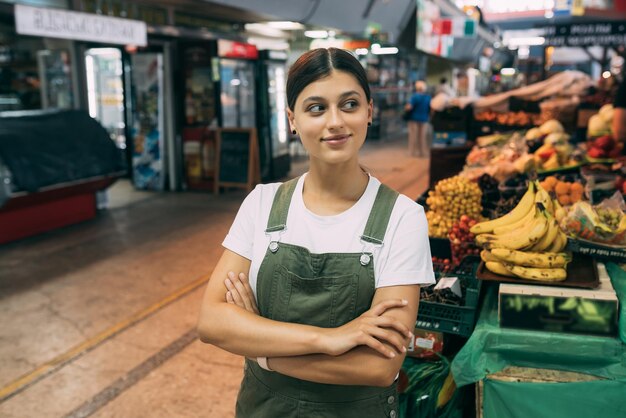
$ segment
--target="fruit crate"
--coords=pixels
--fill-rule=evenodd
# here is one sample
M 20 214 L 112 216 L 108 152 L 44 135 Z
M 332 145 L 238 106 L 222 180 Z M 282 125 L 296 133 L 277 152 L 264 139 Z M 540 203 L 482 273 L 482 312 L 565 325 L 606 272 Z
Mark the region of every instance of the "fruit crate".
M 478 308 L 481 285 L 481 281 L 476 279 L 476 272 L 480 261 L 480 257 L 469 256 L 464 258 L 458 267 L 450 273 L 445 274 L 445 276 L 456 277 L 460 279 L 464 289 L 464 293 L 461 305 L 455 305 L 444 303 L 425 301 L 420 300 L 416 328 L 436 331 L 468 337 L 473 331 Z M 443 275 L 436 273 L 437 280 Z

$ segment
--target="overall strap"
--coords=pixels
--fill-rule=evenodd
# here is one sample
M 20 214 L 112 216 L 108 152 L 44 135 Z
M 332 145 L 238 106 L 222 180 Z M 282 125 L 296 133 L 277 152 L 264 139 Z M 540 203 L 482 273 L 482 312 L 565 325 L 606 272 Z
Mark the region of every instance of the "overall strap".
M 266 233 L 284 230 L 285 229 L 290 203 L 299 178 L 299 176 L 280 185 L 275 195 L 267 224 Z
M 364 230 L 361 239 L 367 242 L 382 245 L 386 230 L 389 222 L 390 216 L 396 201 L 399 193 L 385 185 L 381 184 L 379 188 L 371 211 Z

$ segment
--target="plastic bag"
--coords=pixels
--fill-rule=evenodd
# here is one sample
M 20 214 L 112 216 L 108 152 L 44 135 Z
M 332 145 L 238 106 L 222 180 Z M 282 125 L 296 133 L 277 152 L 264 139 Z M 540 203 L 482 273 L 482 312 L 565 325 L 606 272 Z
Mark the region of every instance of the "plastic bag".
M 561 227 L 568 235 L 578 239 L 582 239 L 597 243 L 613 245 L 626 245 L 626 218 L 624 213 L 626 205 L 620 192 L 616 192 L 612 197 L 601 202 L 599 205 L 593 206 L 587 202 L 581 201 L 573 205 L 568 214 L 561 222 Z
M 408 379 L 408 384 L 405 380 L 406 387 L 399 387 L 399 417 L 404 418 L 463 418 L 462 397 L 454 382 L 450 370 L 450 364 L 447 359 L 442 357 L 437 361 L 428 361 L 406 358 L 402 367 L 400 380 Z

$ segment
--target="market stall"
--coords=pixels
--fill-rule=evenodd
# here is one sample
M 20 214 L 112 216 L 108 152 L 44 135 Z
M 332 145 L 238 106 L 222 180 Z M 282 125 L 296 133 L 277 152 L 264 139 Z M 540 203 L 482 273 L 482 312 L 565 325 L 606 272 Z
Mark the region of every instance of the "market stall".
M 561 75 L 558 89 L 548 84 L 526 90 L 526 94 L 508 95 L 505 105 L 525 106 L 527 111 L 540 109 L 536 117 L 516 116 L 518 125 L 500 117 L 497 129 L 475 138 L 463 162 L 447 168 L 448 174 L 431 182 L 430 189 L 417 200 L 425 207 L 437 284 L 422 290 L 422 300 L 416 324 L 416 336 L 421 331 L 420 363 L 411 358 L 402 369 L 407 376 L 431 376 L 435 369 L 424 362 L 437 364 L 437 384 L 423 392 L 410 380 L 400 398 L 407 403 L 403 416 L 450 417 L 468 416 L 468 404 L 472 404 L 478 417 L 532 417 L 626 416 L 626 316 L 623 305 L 626 298 L 626 164 L 622 144 L 614 140 L 610 130 L 613 107 L 605 104 L 589 116 L 581 135 L 572 116 L 578 114 L 577 102 L 585 102 L 587 79 L 574 74 Z M 492 97 L 481 103 L 502 104 L 501 98 Z M 562 92 L 577 91 L 566 101 Z M 437 402 L 425 401 L 436 394 Z

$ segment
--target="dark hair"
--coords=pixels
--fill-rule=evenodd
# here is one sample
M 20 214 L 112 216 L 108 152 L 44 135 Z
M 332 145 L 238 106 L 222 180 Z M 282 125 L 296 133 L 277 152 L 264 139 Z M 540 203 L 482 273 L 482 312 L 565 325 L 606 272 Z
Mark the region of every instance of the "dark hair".
M 312 83 L 330 75 L 333 70 L 342 71 L 346 72 L 354 76 L 364 91 L 368 102 L 370 101 L 371 95 L 366 73 L 359 61 L 349 52 L 337 48 L 317 48 L 309 51 L 300 56 L 296 62 L 290 68 L 286 85 L 287 102 L 290 109 L 294 109 L 296 101 L 302 90 Z

